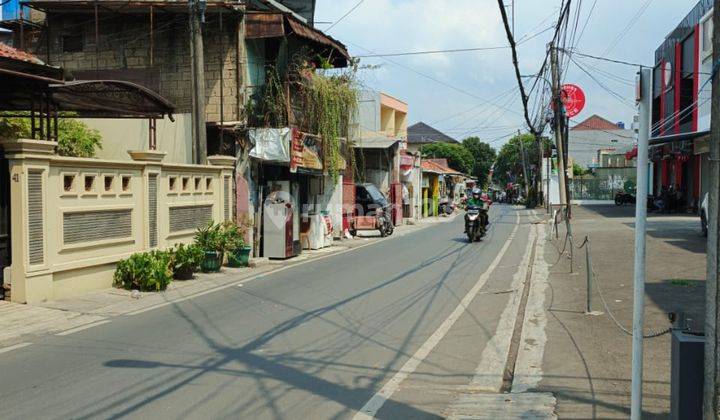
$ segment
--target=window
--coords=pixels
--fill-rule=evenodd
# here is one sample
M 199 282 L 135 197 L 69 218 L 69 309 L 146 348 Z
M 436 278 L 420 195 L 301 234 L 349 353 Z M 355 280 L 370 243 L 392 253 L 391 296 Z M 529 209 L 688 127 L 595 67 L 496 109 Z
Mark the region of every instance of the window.
M 62 46 L 63 52 L 70 53 L 83 51 L 83 39 L 81 31 L 80 33 L 68 34 L 62 36 Z
M 704 57 L 712 53 L 713 31 L 713 10 L 707 13 L 701 22 L 701 46 L 702 56 Z

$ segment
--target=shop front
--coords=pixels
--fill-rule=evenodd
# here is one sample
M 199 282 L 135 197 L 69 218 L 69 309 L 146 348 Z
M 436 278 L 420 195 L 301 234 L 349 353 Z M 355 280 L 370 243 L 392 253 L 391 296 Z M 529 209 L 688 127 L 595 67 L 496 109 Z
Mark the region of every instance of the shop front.
M 659 137 L 651 139 L 649 149 L 652 174 L 651 194 L 656 197 L 665 194 L 672 194 L 674 204 L 672 211 L 696 211 L 708 187 L 707 183 L 709 166 L 709 132 L 694 132 L 679 135 Z
M 249 155 L 254 159 L 253 172 L 256 187 L 253 195 L 256 201 L 256 244 L 261 257 L 278 258 L 289 258 L 300 254 L 302 250 L 323 248 L 332 245 L 334 238 L 339 238 L 342 230 L 342 175 L 334 177 L 324 171 L 322 141 L 319 137 L 291 128 L 274 129 L 251 129 L 249 135 L 255 146 Z M 341 158 L 338 165 L 344 168 L 345 160 Z

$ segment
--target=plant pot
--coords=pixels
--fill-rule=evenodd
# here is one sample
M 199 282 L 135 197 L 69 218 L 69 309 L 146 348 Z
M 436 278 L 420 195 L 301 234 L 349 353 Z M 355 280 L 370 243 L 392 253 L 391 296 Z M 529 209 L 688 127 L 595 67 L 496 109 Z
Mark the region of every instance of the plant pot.
M 222 263 L 223 257 L 223 253 L 216 251 L 205 251 L 205 256 L 201 264 L 201 270 L 206 273 L 212 272 L 216 272 L 220 271 Z
M 179 280 L 189 280 L 193 278 L 193 274 L 194 272 L 192 268 L 193 267 L 185 267 L 178 269 L 174 274 L 174 279 Z
M 249 258 L 250 252 L 252 248 L 248 246 L 244 247 L 238 248 L 233 251 L 229 252 L 227 256 L 227 267 L 247 267 L 249 264 Z

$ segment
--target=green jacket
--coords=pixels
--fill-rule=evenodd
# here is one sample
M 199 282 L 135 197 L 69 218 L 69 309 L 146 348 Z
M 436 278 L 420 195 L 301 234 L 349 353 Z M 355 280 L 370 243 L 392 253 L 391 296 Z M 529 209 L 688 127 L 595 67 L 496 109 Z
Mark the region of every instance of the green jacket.
M 472 206 L 483 207 L 484 203 L 485 202 L 481 199 L 475 199 L 472 197 L 470 197 L 467 201 L 466 205 L 469 207 Z

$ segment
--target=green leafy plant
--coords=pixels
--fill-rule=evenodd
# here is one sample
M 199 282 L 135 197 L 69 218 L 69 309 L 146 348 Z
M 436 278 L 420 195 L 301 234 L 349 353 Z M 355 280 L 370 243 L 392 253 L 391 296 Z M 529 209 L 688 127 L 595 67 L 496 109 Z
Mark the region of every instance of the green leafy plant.
M 143 291 L 158 291 L 165 290 L 172 280 L 172 271 L 170 267 L 170 256 L 168 252 L 162 251 L 150 251 L 131 255 L 128 259 L 122 260 L 118 263 L 114 276 L 114 284 L 125 289 L 135 289 Z
M 209 252 L 223 252 L 225 249 L 225 240 L 223 226 L 222 224 L 215 224 L 214 222 L 210 221 L 207 225 L 197 229 L 195 236 L 195 244 L 204 251 Z
M 227 252 L 232 252 L 238 249 L 245 247 L 245 242 L 244 238 L 245 234 L 245 230 L 233 222 L 226 222 L 223 226 L 223 232 L 224 250 Z
M 57 153 L 62 156 L 75 157 L 95 157 L 97 149 L 102 149 L 102 137 L 98 130 L 90 128 L 81 121 L 71 118 L 66 118 L 69 116 L 64 114 L 63 118 L 58 118 L 58 138 Z M 32 138 L 31 121 L 29 117 L 6 117 L 0 116 L 0 138 L 8 138 L 12 139 L 23 138 Z
M 357 112 L 358 100 L 358 92 L 355 81 L 354 72 L 348 72 L 337 75 L 326 75 L 316 72 L 300 71 L 301 93 L 304 105 L 303 109 L 305 120 L 304 124 L 310 131 L 319 135 L 323 141 L 324 167 L 335 181 L 339 175 L 343 144 L 341 138 L 349 138 L 350 122 Z
M 192 274 L 198 270 L 204 258 L 204 252 L 200 247 L 194 244 L 189 245 L 181 244 L 177 244 L 176 246 L 168 251 L 170 255 L 170 266 L 173 273 L 173 277 L 177 279 L 187 279 L 192 277 Z

